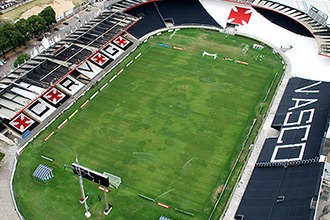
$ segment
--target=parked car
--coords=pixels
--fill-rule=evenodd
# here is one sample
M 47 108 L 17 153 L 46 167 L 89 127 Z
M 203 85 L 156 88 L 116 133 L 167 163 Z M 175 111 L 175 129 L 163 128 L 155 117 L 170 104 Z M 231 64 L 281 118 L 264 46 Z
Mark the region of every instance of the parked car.
M 59 31 L 59 28 L 56 27 L 52 30 L 56 31 Z
M 69 25 L 69 23 L 67 22 L 63 22 L 64 25 Z

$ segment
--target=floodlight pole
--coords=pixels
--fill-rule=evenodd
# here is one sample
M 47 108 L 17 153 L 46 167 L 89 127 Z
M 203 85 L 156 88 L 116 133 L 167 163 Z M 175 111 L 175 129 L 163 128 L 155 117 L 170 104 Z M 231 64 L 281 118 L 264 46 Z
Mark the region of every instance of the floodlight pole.
M 99 189 L 103 191 L 104 191 L 105 201 L 105 209 L 103 213 L 106 215 L 108 215 L 112 209 L 112 205 L 109 204 L 108 199 L 108 195 L 107 195 L 110 191 L 107 187 L 103 187 L 99 185 L 98 188 Z
M 78 165 L 78 173 L 80 186 L 82 195 L 82 200 L 83 198 L 82 202 L 80 199 L 80 203 L 84 204 L 86 212 L 85 210 L 85 217 L 87 218 L 91 217 L 91 213 L 89 212 L 89 208 L 87 204 L 87 199 L 89 198 L 85 196 L 84 188 L 83 184 L 83 180 L 82 177 L 79 163 L 78 159 L 78 155 L 76 153 L 76 161 Z
M 109 209 L 109 205 L 108 201 L 107 190 L 104 190 L 105 202 L 105 206 L 106 204 L 105 208 L 105 212 Z

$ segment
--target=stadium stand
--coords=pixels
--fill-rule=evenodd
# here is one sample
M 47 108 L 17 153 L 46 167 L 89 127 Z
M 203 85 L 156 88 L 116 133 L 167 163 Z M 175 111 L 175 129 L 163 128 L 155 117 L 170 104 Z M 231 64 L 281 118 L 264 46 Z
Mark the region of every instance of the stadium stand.
M 127 0 L 125 1 L 119 1 L 115 3 L 112 6 L 111 4 L 111 9 L 115 11 L 121 11 L 121 12 L 133 7 L 135 7 L 139 5 L 145 1 L 131 0 Z
M 324 161 L 321 159 L 325 132 L 328 128 L 328 121 L 330 110 L 330 104 L 328 98 L 330 95 L 330 83 L 324 82 L 319 82 L 298 78 L 291 78 L 287 86 L 271 126 L 279 131 L 278 137 L 266 139 L 243 197 L 237 211 L 235 219 L 278 219 L 290 219 L 309 220 L 314 218 L 315 212 L 315 208 L 319 193 L 319 187 L 321 183 L 324 166 Z
M 110 44 L 116 47 L 116 42 L 110 43 L 114 39 L 124 30 L 134 23 L 138 19 L 135 17 L 116 10 L 107 10 L 95 17 L 88 23 L 80 27 L 79 29 L 32 58 L 18 68 L 14 70 L 7 76 L 0 80 L 0 115 L 3 128 L 2 133 L 6 134 L 9 128 L 10 132 L 22 137 L 26 138 L 37 125 L 42 122 L 55 111 L 57 107 L 85 86 L 95 77 L 100 74 L 103 69 L 129 47 L 134 39 L 128 40 L 122 37 L 119 43 L 118 53 L 113 57 L 112 50 L 106 50 L 102 53 L 97 52 L 103 47 Z M 128 1 L 122 4 L 125 8 L 142 3 L 139 1 Z M 48 92 L 50 88 L 55 88 L 54 85 L 58 88 L 47 95 L 42 94 Z
M 187 24 L 205 25 L 217 27 L 220 27 L 218 23 L 212 18 L 202 6 L 199 1 L 183 0 L 179 1 L 173 0 L 168 0 L 166 1 L 160 1 L 156 2 L 157 7 L 162 15 L 163 19 L 168 20 L 168 19 L 173 20 L 175 26 Z
M 181 1 L 168 0 L 166 1 L 158 1 L 145 3 L 127 10 L 125 12 L 132 15 L 141 18 L 138 22 L 127 31 L 137 38 L 140 38 L 146 34 L 155 30 L 166 27 L 174 26 L 178 27 L 181 25 L 204 25 L 222 28 L 206 11 L 200 3 L 200 2 L 195 0 L 191 1 L 187 0 Z
M 56 108 L 85 87 L 92 79 L 100 74 L 110 62 L 116 59 L 135 42 L 133 37 L 138 39 L 150 32 L 168 26 L 180 27 L 180 25 L 204 25 L 222 28 L 206 11 L 198 0 L 169 0 L 148 2 L 140 0 L 121 0 L 109 6 L 107 10 L 68 36 L 13 71 L 7 76 L 0 80 L 0 112 L 1 122 L 0 126 L 2 133 L 9 131 L 23 138 L 27 138 L 30 132 L 45 121 L 54 112 Z M 329 83 L 306 80 L 299 78 L 291 78 L 271 126 L 278 131 L 278 137 L 268 138 L 264 144 L 251 178 L 236 214 L 235 219 L 293 219 L 306 220 L 313 219 L 324 166 L 321 153 L 324 132 L 328 127 L 330 87 Z M 258 12 L 267 15 L 265 9 L 282 14 L 304 25 L 308 30 L 304 29 L 297 31 L 307 36 L 313 35 L 318 42 L 320 54 L 330 56 L 330 29 L 319 24 L 306 13 L 282 4 L 265 0 L 239 0 L 255 7 Z M 124 29 L 129 38 L 125 35 L 121 35 Z M 278 16 L 268 18 L 275 20 Z M 288 24 L 286 20 L 281 20 L 282 22 Z
M 315 18 L 311 17 L 308 13 L 286 5 L 277 2 L 266 0 L 244 0 L 238 2 L 245 2 L 252 5 L 257 11 L 262 12 L 260 11 L 266 12 L 261 9 L 265 9 L 282 14 L 295 21 L 299 22 L 305 26 L 312 34 L 317 41 L 319 49 L 319 53 L 323 55 L 330 56 L 330 27 L 326 25 L 319 23 Z M 270 15 L 272 12 L 267 12 L 266 14 Z
M 58 52 L 54 54 L 54 58 L 60 60 L 64 61 L 68 61 L 72 63 L 76 63 L 77 60 L 81 59 L 80 61 L 84 60 L 86 58 L 90 55 L 92 54 L 92 52 L 78 46 L 73 44 L 71 44 L 68 48 L 67 45 L 66 45 L 59 50 Z
M 315 204 L 318 193 L 318 187 L 316 190 L 315 186 L 320 185 L 324 163 L 316 163 L 314 164 L 294 166 L 286 168 L 282 167 L 259 168 L 255 168 L 239 208 L 235 217 L 235 220 L 247 220 L 251 219 L 255 220 L 276 219 L 287 219 L 296 220 L 313 219 L 315 211 Z
M 133 34 L 136 38 L 140 38 L 146 34 L 158 29 L 166 27 L 164 21 L 161 16 L 158 10 L 155 2 L 151 2 L 153 3 L 143 4 L 138 7 L 135 7 L 126 11 L 126 13 L 127 13 L 140 18 L 140 20 L 133 26 L 129 29 L 129 32 Z
M 294 33 L 305 36 L 309 37 L 313 37 L 312 32 L 311 34 L 310 30 L 300 23 L 293 19 L 283 14 L 279 14 L 278 12 L 258 7 L 255 7 L 255 10 L 263 16 L 272 22 Z

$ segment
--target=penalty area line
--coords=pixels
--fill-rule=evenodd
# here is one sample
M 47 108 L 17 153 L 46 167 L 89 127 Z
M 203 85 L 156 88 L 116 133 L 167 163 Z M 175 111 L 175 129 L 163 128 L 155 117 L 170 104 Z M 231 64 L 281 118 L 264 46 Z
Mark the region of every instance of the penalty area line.
M 181 175 L 183 171 L 187 164 L 191 162 L 194 158 L 192 158 L 186 162 L 182 168 L 180 174 Z
M 161 194 L 154 199 L 156 200 L 161 197 L 169 193 L 174 190 L 176 189 L 173 188 Z

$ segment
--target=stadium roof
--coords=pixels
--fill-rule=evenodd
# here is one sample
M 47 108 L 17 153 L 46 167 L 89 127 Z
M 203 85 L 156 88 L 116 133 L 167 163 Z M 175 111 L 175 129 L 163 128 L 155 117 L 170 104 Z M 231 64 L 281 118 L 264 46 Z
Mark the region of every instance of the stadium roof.
M 315 7 L 321 11 L 329 16 L 330 16 L 330 2 L 327 0 L 303 0 L 305 1 L 297 0 L 278 0 L 275 2 L 278 2 L 286 5 L 291 6 L 300 10 L 303 11 L 307 12 L 311 5 Z M 330 21 L 329 18 L 327 23 L 330 24 Z

